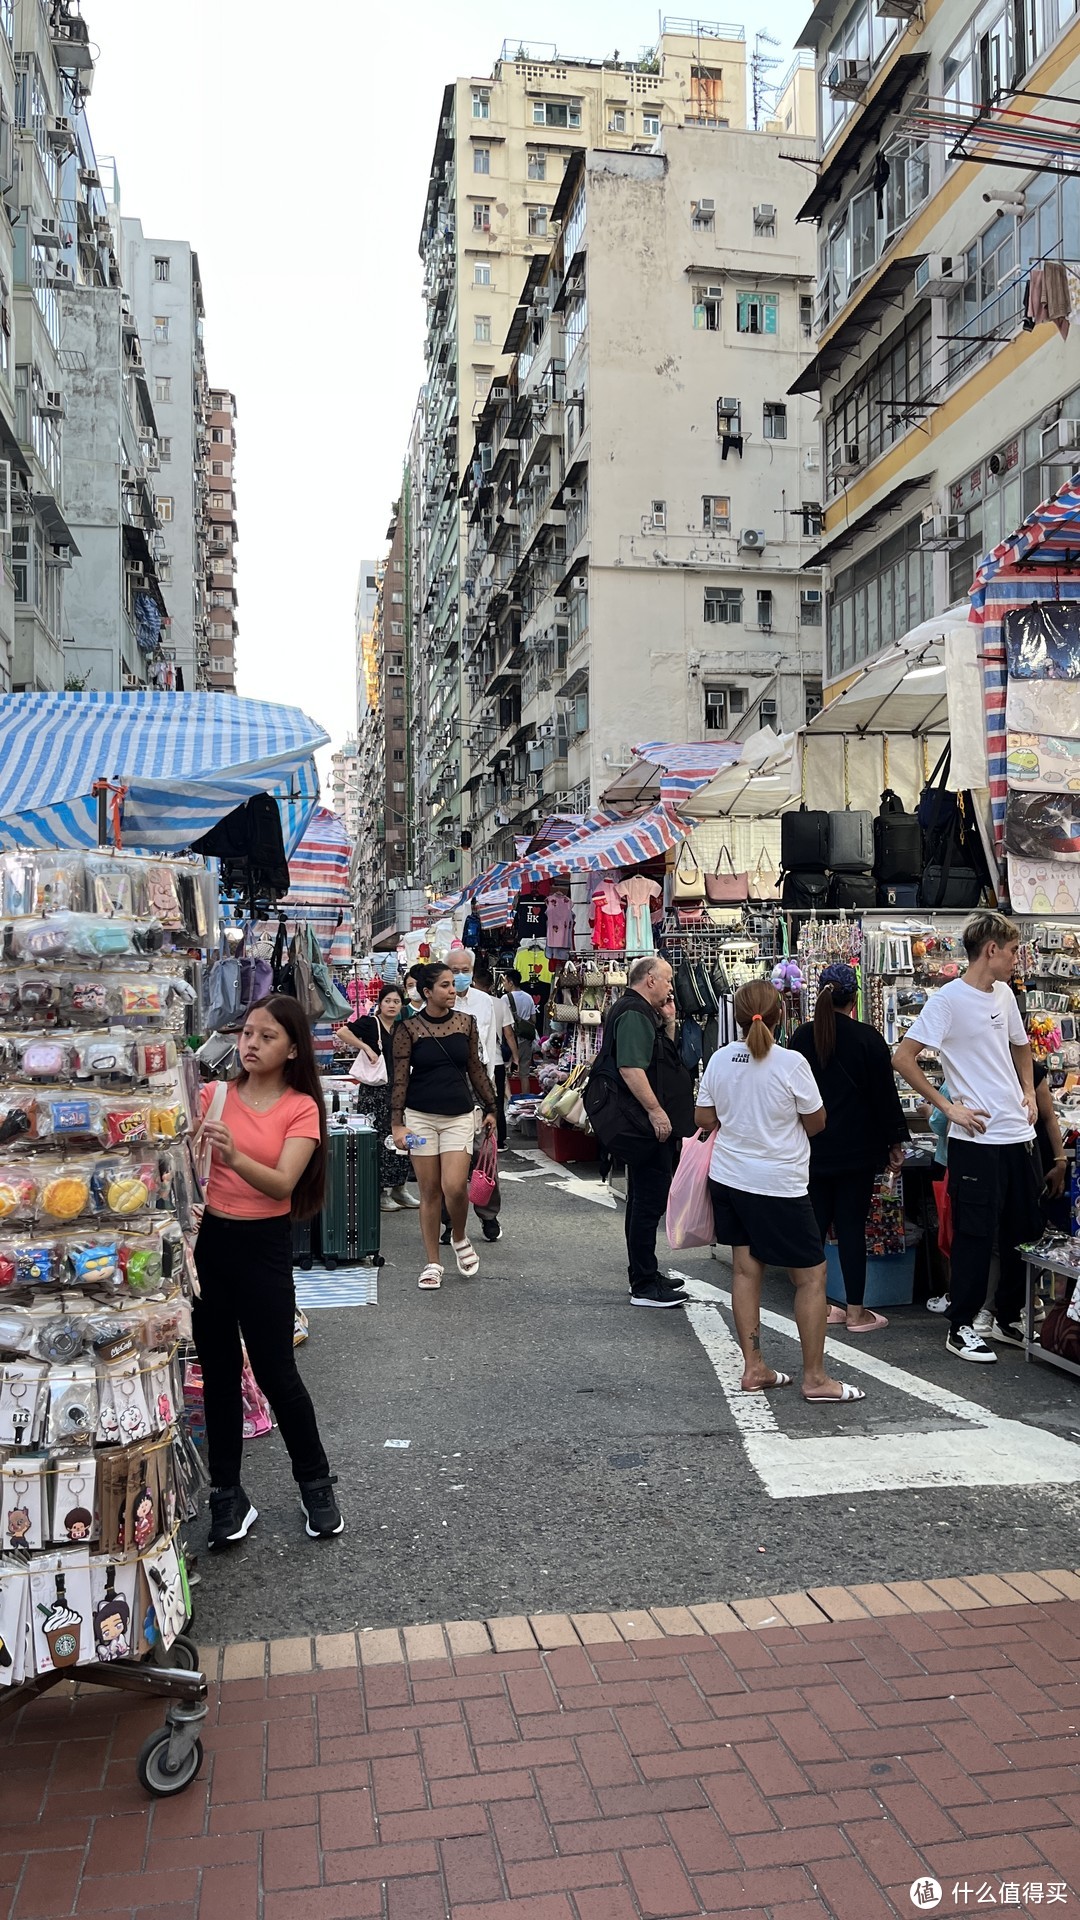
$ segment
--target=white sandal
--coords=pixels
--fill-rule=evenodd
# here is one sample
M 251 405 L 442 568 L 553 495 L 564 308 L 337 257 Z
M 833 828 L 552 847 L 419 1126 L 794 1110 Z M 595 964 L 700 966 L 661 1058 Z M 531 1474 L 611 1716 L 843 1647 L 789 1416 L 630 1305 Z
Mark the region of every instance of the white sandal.
M 421 1290 L 435 1290 L 441 1287 L 444 1268 L 433 1261 L 427 1265 L 420 1274 L 418 1284 Z
M 451 1238 L 451 1248 L 454 1253 L 459 1273 L 466 1277 L 471 1277 L 479 1271 L 479 1256 L 467 1237 L 460 1243 L 456 1243 Z

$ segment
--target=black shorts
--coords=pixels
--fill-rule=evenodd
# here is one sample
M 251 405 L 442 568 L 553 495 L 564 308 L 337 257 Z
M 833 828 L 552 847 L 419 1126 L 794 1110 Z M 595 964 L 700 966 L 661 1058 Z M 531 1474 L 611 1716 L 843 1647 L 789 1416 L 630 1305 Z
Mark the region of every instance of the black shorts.
M 747 1246 L 752 1256 L 766 1265 L 788 1268 L 810 1268 L 825 1260 L 821 1237 L 809 1196 L 783 1197 L 743 1192 L 709 1178 L 712 1199 L 717 1243 L 734 1247 Z

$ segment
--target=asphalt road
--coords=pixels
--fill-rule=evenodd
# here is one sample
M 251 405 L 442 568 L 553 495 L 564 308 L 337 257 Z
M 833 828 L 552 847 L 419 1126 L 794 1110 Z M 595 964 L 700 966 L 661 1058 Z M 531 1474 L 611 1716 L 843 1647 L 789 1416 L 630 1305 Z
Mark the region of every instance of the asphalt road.
M 533 1159 L 509 1157 L 505 1165 L 527 1176 L 504 1186 L 503 1239 L 481 1247 L 481 1273 L 469 1282 L 449 1272 L 440 1294 L 419 1293 L 419 1232 L 414 1214 L 385 1217 L 379 1305 L 314 1312 L 300 1362 L 315 1399 L 348 1526 L 337 1541 L 307 1540 L 278 1435 L 248 1444 L 243 1477 L 262 1517 L 246 1542 L 224 1554 L 200 1554 L 195 1630 L 207 1642 L 533 1611 L 574 1611 L 774 1594 L 810 1585 L 1073 1565 L 1078 1558 L 1080 1383 L 1003 1348 L 996 1368 L 964 1366 L 944 1353 L 944 1324 L 921 1308 L 890 1309 L 890 1327 L 833 1370 L 867 1389 L 867 1401 L 842 1411 L 803 1405 L 797 1387 L 770 1399 L 761 1417 L 773 1436 L 746 1433 L 746 1407 L 731 1408 L 707 1348 L 686 1315 L 629 1309 L 620 1214 L 579 1195 L 553 1168 L 532 1176 Z M 949 1485 L 954 1462 L 983 1447 L 982 1430 L 933 1392 L 939 1388 L 1022 1426 L 995 1430 L 1001 1460 L 1042 1446 L 1050 1457 L 1040 1485 Z M 867 1459 L 891 1459 L 890 1436 L 905 1458 L 931 1462 L 943 1485 L 897 1487 L 845 1490 L 845 1460 L 865 1480 Z M 759 1450 L 797 1461 L 808 1490 L 772 1498 Z M 730 1313 L 710 1295 L 696 1315 L 722 1364 L 730 1355 Z M 730 1274 L 706 1252 L 670 1259 L 679 1270 L 723 1290 Z M 798 1348 L 786 1332 L 766 1329 L 767 1356 L 797 1374 Z M 780 1274 L 766 1281 L 765 1305 L 789 1322 L 791 1289 Z M 931 1397 L 912 1393 L 910 1375 Z

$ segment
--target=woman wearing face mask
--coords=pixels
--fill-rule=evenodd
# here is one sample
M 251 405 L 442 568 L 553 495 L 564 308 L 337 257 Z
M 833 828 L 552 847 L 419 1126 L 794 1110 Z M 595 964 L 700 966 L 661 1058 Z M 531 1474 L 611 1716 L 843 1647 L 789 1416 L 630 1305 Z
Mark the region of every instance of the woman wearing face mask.
M 403 989 L 404 1003 L 403 1018 L 410 1018 L 423 1007 L 423 999 L 416 982 L 415 973 L 411 970 L 405 977 Z
M 418 1281 L 422 1290 L 440 1288 L 444 1270 L 438 1259 L 441 1209 L 444 1199 L 450 1216 L 451 1245 L 459 1272 L 468 1277 L 478 1272 L 479 1259 L 466 1234 L 468 1176 L 473 1145 L 475 1104 L 481 1106 L 485 1133 L 495 1130 L 495 1094 L 481 1057 L 476 1021 L 466 1012 L 459 1011 L 453 973 L 443 964 L 417 966 L 414 977 L 424 1000 L 423 1011 L 398 1024 L 394 1034 L 391 1108 L 394 1144 L 401 1152 L 411 1151 L 420 1195 L 420 1221 L 427 1261 Z M 408 1149 L 406 1135 L 415 1143 Z
M 397 985 L 385 984 L 380 991 L 374 1015 L 361 1016 L 335 1030 L 335 1039 L 343 1049 L 360 1053 L 373 1064 L 383 1057 L 387 1079 L 380 1085 L 359 1084 L 358 1110 L 370 1112 L 379 1138 L 379 1178 L 381 1193 L 381 1210 L 385 1212 L 418 1207 L 420 1202 L 404 1185 L 409 1176 L 409 1167 L 405 1158 L 386 1146 L 390 1123 L 389 1083 L 393 1072 L 393 1033 L 403 1014 L 403 997 Z

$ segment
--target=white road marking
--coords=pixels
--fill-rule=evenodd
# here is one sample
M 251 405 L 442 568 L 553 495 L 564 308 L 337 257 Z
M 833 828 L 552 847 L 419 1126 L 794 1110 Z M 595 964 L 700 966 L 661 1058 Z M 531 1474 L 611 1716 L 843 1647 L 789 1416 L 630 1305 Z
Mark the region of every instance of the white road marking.
M 613 1210 L 617 1208 L 617 1203 L 606 1186 L 598 1182 L 587 1182 L 570 1175 L 566 1175 L 548 1181 L 549 1186 L 555 1187 L 568 1196 L 589 1201 Z
M 685 1314 L 716 1372 L 748 1457 L 767 1494 L 775 1499 L 935 1487 L 1075 1484 L 1080 1476 L 1080 1446 L 1024 1422 L 1001 1418 L 981 1406 L 859 1348 L 826 1339 L 826 1356 L 846 1370 L 862 1373 L 960 1422 L 969 1429 L 935 1434 L 831 1434 L 795 1438 L 781 1432 L 776 1413 L 785 1392 L 798 1393 L 799 1385 L 772 1395 L 743 1395 L 740 1386 L 742 1363 L 739 1347 L 718 1306 L 731 1307 L 730 1293 L 692 1275 L 672 1274 L 684 1282 L 691 1300 Z M 794 1319 L 762 1309 L 761 1324 L 796 1341 L 798 1336 Z M 826 1421 L 845 1418 L 844 1411 L 814 1409 Z

